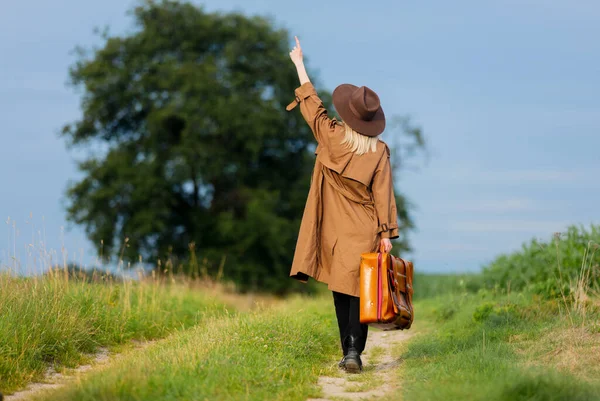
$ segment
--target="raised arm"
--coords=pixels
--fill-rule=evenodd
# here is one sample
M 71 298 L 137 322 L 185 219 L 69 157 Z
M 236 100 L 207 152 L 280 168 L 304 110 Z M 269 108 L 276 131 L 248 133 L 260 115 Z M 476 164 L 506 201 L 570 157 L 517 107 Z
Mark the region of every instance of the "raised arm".
M 319 144 L 327 147 L 331 136 L 335 135 L 336 122 L 328 117 L 327 112 L 323 104 L 309 78 L 304 65 L 302 51 L 299 40 L 295 36 L 296 45 L 290 53 L 290 57 L 296 67 L 301 86 L 295 90 L 295 100 L 285 108 L 289 111 L 300 105 L 301 112 L 305 120 L 311 128 L 316 139 Z
M 296 35 L 295 37 L 296 45 L 290 53 L 290 57 L 294 64 L 295 64 L 299 79 L 301 85 L 311 82 L 310 81 L 303 62 L 303 55 L 299 40 Z

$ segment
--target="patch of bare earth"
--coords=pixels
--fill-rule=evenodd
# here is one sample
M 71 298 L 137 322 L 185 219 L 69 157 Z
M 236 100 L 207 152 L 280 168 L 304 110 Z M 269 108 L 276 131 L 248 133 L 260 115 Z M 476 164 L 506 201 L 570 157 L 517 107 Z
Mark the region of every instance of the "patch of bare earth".
M 409 338 L 412 334 L 405 331 L 388 331 L 370 330 L 366 348 L 362 355 L 363 367 L 363 372 L 359 374 L 349 374 L 340 370 L 339 376 L 323 376 L 319 378 L 319 384 L 322 390 L 322 397 L 308 399 L 307 401 L 367 400 L 377 399 L 384 396 L 395 389 L 398 385 L 394 374 L 389 373 L 401 364 L 401 360 L 393 357 L 392 350 L 401 342 Z
M 28 400 L 32 397 L 44 391 L 58 388 L 63 386 L 75 377 L 88 371 L 94 366 L 102 364 L 108 361 L 109 357 L 109 351 L 105 348 L 101 348 L 93 357 L 93 359 L 90 364 L 80 366 L 74 369 L 70 370 L 68 374 L 65 374 L 57 372 L 51 367 L 48 369 L 42 382 L 31 383 L 23 390 L 15 393 L 4 398 L 5 401 L 23 401 Z
M 96 354 L 92 355 L 91 363 L 72 369 L 65 370 L 66 373 L 60 373 L 49 367 L 44 378 L 41 382 L 31 383 L 24 389 L 20 391 L 4 397 L 4 401 L 26 401 L 45 392 L 62 387 L 85 374 L 89 371 L 105 364 L 111 359 L 111 354 L 107 348 L 100 348 Z M 135 348 L 144 348 L 155 341 L 142 342 L 136 341 L 132 341 Z

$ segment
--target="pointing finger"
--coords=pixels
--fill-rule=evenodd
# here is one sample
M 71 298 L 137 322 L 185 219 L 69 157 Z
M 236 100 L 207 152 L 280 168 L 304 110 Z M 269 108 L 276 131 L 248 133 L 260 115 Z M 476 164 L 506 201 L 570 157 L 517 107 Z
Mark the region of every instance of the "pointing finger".
M 298 48 L 300 48 L 300 44 L 299 40 L 297 36 L 295 36 L 295 40 Z

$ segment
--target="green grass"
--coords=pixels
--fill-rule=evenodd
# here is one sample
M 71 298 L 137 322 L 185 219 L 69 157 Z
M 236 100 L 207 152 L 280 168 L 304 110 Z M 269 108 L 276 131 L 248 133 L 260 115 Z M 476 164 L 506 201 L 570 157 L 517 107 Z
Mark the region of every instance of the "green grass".
M 383 347 L 379 346 L 374 346 L 376 347 L 371 347 L 369 353 L 369 360 L 370 364 L 378 364 L 381 358 L 385 353 L 385 349 Z
M 600 276 L 598 247 L 600 227 L 592 226 L 588 229 L 572 226 L 563 234 L 556 234 L 552 242 L 546 243 L 534 240 L 517 252 L 500 256 L 484 269 L 481 275 L 416 275 L 415 280 L 415 323 L 413 329 L 420 334 L 397 349 L 396 353 L 403 361 L 399 373 L 405 400 L 526 400 L 600 400 L 600 300 L 599 296 Z
M 598 267 L 600 263 L 600 225 L 590 225 L 588 229 L 583 226 L 571 226 L 563 233 L 556 233 L 548 242 L 535 239 L 523 245 L 521 250 L 510 254 L 500 255 L 483 269 L 483 279 L 487 287 L 500 289 L 506 292 L 524 290 L 538 294 L 548 298 L 558 298 L 579 301 L 583 292 L 591 292 L 600 293 L 600 271 Z
M 412 341 L 403 345 L 398 352 L 403 361 L 398 374 L 402 384 L 403 399 L 428 401 L 465 399 L 498 401 L 541 400 L 600 400 L 600 370 L 597 359 L 598 351 L 600 307 L 590 301 L 584 315 L 568 315 L 557 301 L 545 301 L 529 294 L 494 295 L 482 289 L 478 294 L 462 293 L 418 301 L 415 307 L 418 317 L 414 328 L 420 333 Z M 401 399 L 398 395 L 390 399 Z
M 224 306 L 199 292 L 181 290 L 180 286 L 166 286 L 155 283 L 91 283 L 71 278 L 60 273 L 33 278 L 17 278 L 0 273 L 0 389 L 7 394 L 23 387 L 28 383 L 41 379 L 51 364 L 57 371 L 65 367 L 73 367 L 86 361 L 99 347 L 114 346 L 127 343 L 133 339 L 150 339 L 164 337 L 175 329 L 195 325 L 206 315 L 223 314 Z
M 415 273 L 413 285 L 414 287 L 414 299 L 416 300 L 432 298 L 447 294 L 452 294 L 464 292 L 477 292 L 483 284 L 483 277 L 479 274 L 429 274 Z
M 297 297 L 243 313 L 227 313 L 219 304 L 188 288 L 150 284 L 130 284 L 108 285 L 72 282 L 65 284 L 59 277 L 36 280 L 2 277 L 2 285 L 16 293 L 2 300 L 2 307 L 12 304 L 12 315 L 0 316 L 4 334 L 16 330 L 18 313 L 26 317 L 37 341 L 29 341 L 24 349 L 35 351 L 42 371 L 49 361 L 64 366 L 76 365 L 99 345 L 121 344 L 133 338 L 168 337 L 145 348 L 124 350 L 123 354 L 65 387 L 37 396 L 36 400 L 162 400 L 303 400 L 321 395 L 316 380 L 321 375 L 341 375 L 335 365 L 339 357 L 337 329 L 330 294 L 323 294 L 312 299 Z M 465 277 L 436 275 L 431 281 L 421 275 L 421 296 L 416 304 L 415 337 L 398 347 L 394 353 L 403 361 L 395 374 L 403 390 L 385 397 L 392 400 L 481 400 L 502 401 L 537 400 L 600 400 L 600 366 L 598 362 L 600 333 L 600 302 L 589 298 L 582 311 L 568 310 L 562 302 L 522 292 L 508 294 L 464 284 Z M 364 373 L 351 378 L 347 391 L 367 391 L 382 385 L 382 380 L 368 365 Z M 375 347 L 370 356 L 375 361 L 381 357 L 383 349 Z M 15 365 L 3 360 L 3 369 Z M 11 378 L 24 369 L 20 368 L 11 372 Z M 473 276 L 466 276 L 470 283 L 478 282 Z M 187 330 L 173 331 L 178 326 Z M 454 284 L 444 285 L 444 279 Z
M 320 395 L 316 383 L 319 375 L 331 368 L 332 362 L 337 361 L 339 348 L 336 324 L 330 299 L 321 298 L 315 299 L 297 298 L 287 301 L 283 307 L 273 307 L 225 318 L 215 318 L 208 320 L 202 325 L 175 334 L 145 349 L 132 351 L 103 369 L 64 389 L 47 395 L 45 400 L 83 401 L 122 400 L 303 400 Z
M 125 353 L 65 387 L 37 398 L 41 400 L 286 400 L 303 400 L 321 395 L 316 383 L 319 375 L 343 375 L 335 366 L 339 356 L 339 342 L 330 292 L 317 285 L 314 299 L 295 297 L 257 311 L 229 313 L 209 296 L 183 286 L 148 283 L 98 283 L 70 279 L 58 274 L 43 278 L 19 279 L 0 274 L 0 382 L 8 392 L 41 377 L 49 364 L 59 368 L 77 366 L 100 346 L 117 346 L 133 339 L 166 338 L 142 349 L 122 348 Z M 542 400 L 561 401 L 600 400 L 600 313 L 597 226 L 588 231 L 574 228 L 548 245 L 534 241 L 515 254 L 499 257 L 480 274 L 444 275 L 415 275 L 415 336 L 396 347 L 393 354 L 403 361 L 395 374 L 402 389 L 384 398 L 394 400 L 482 400 L 499 401 Z M 362 375 L 352 377 L 347 390 L 363 391 L 382 386 L 382 379 L 368 365 Z M 383 349 L 373 349 L 371 357 L 375 362 L 382 357 Z M 243 310 L 238 296 L 228 295 Z

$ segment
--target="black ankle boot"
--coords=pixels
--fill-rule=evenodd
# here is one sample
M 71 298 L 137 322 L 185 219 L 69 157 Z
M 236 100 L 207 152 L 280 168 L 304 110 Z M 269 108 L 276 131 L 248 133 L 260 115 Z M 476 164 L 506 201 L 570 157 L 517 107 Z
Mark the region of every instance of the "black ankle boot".
M 359 373 L 362 369 L 362 361 L 360 357 L 360 353 L 356 347 L 356 338 L 351 335 L 346 338 L 348 352 L 343 361 L 343 366 L 346 371 L 350 373 Z

